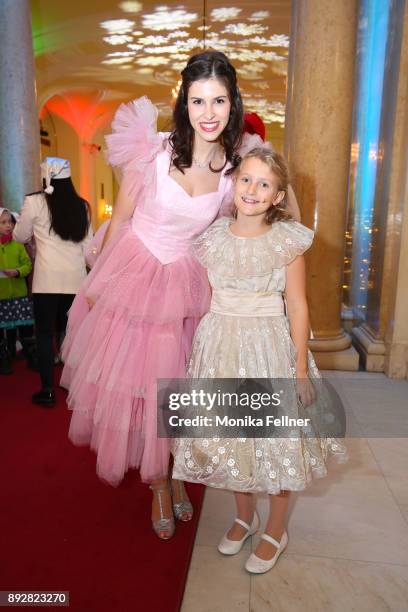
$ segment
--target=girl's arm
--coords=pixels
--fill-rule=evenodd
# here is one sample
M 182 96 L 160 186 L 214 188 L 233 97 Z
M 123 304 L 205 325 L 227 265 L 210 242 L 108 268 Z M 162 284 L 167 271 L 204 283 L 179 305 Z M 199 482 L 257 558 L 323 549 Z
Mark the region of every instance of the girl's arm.
M 296 364 L 297 378 L 305 378 L 308 374 L 308 361 L 307 357 L 308 345 L 308 340 L 310 335 L 309 316 L 308 307 L 306 297 L 306 283 L 305 264 L 304 257 L 301 255 L 295 258 L 286 268 L 286 286 L 285 293 L 287 304 L 288 320 L 289 318 L 291 336 L 297 352 Z
M 24 246 L 21 243 L 19 251 L 19 258 L 17 270 L 20 277 L 25 277 L 29 275 L 32 269 L 32 263 L 30 258 Z
M 300 403 L 304 408 L 312 404 L 316 397 L 315 391 L 308 374 L 308 341 L 310 333 L 308 307 L 306 298 L 305 267 L 304 257 L 301 255 L 295 258 L 287 267 L 286 271 L 287 275 L 285 292 L 287 303 L 287 307 L 291 336 L 296 349 L 296 392 Z
M 119 189 L 118 195 L 113 210 L 112 217 L 102 242 L 101 251 L 116 232 L 120 225 L 132 217 L 135 207 L 134 201 L 130 197 L 128 194 L 129 191 L 126 180 L 123 180 Z
M 295 221 L 301 222 L 301 214 L 296 197 L 296 196 L 291 185 L 288 185 L 288 197 L 287 210 L 291 216 L 292 216 Z

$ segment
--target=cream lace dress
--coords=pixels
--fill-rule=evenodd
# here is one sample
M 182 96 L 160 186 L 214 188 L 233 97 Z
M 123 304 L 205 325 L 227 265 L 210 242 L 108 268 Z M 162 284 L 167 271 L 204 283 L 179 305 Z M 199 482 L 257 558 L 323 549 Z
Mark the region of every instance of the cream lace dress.
M 202 319 L 196 331 L 187 374 L 189 378 L 269 378 L 294 379 L 296 372 L 296 351 L 290 335 L 289 323 L 285 313 L 283 296 L 287 265 L 311 246 L 314 232 L 296 221 L 282 221 L 274 223 L 269 231 L 260 237 L 250 238 L 236 237 L 230 230 L 231 219 L 221 218 L 199 237 L 195 244 L 196 256 L 207 269 L 213 292 L 210 310 Z M 173 444 L 174 464 L 173 478 L 238 491 L 278 493 L 282 490 L 303 490 L 312 478 L 325 476 L 327 471 L 325 462 L 330 451 L 342 463 L 347 459 L 345 446 L 335 438 L 314 436 L 261 438 L 198 438 L 176 439 Z M 308 361 L 310 377 L 316 381 L 321 378 L 310 351 Z

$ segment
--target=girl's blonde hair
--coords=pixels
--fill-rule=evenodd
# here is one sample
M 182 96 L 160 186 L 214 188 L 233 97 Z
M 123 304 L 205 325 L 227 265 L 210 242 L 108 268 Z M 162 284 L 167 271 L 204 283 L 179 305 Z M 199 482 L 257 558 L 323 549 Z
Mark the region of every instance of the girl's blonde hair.
M 276 175 L 279 181 L 278 189 L 285 192 L 284 197 L 280 203 L 276 205 L 272 204 L 266 213 L 265 222 L 269 225 L 277 221 L 286 220 L 290 220 L 293 218 L 286 209 L 288 201 L 288 191 L 289 177 L 288 168 L 285 160 L 282 155 L 266 147 L 256 147 L 243 156 L 239 166 L 236 171 L 237 174 L 241 165 L 246 159 L 255 158 L 261 161 L 267 165 L 271 172 Z

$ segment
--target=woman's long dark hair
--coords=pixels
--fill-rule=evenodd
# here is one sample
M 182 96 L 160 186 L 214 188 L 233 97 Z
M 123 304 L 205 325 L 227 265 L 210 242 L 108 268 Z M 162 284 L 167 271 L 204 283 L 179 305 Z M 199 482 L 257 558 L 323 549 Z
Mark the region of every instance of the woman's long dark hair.
M 53 230 L 62 240 L 71 241 L 78 243 L 84 239 L 88 232 L 90 221 L 90 208 L 88 203 L 78 195 L 73 185 L 71 178 L 64 178 L 60 179 L 52 179 L 51 184 L 54 188 L 53 194 L 45 194 L 50 216 L 50 231 Z
M 244 122 L 243 117 L 243 102 L 237 84 L 236 71 L 227 58 L 222 52 L 214 51 L 205 51 L 191 57 L 181 74 L 182 82 L 173 113 L 173 130 L 168 140 L 173 148 L 172 157 L 172 164 L 183 173 L 183 168 L 189 168 L 192 164 L 193 142 L 194 130 L 189 121 L 187 104 L 189 88 L 193 82 L 204 79 L 215 78 L 219 79 L 227 89 L 231 106 L 230 114 L 228 123 L 220 137 L 220 142 L 224 148 L 227 161 L 231 162 L 232 166 L 228 173 L 233 172 L 239 163 L 240 158 L 235 152 L 241 142 Z M 219 172 L 223 169 L 213 169 L 210 164 L 210 169 L 214 172 Z

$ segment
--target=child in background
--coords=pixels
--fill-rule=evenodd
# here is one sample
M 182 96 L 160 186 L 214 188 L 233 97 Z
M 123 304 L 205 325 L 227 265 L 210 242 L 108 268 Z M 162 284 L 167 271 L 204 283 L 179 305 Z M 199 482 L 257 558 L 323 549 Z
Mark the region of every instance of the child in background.
M 309 332 L 308 309 L 305 291 L 305 270 L 303 254 L 312 244 L 313 232 L 291 218 L 285 210 L 288 186 L 288 174 L 285 162 L 279 154 L 262 147 L 252 150 L 245 156 L 236 172 L 234 200 L 235 210 L 234 219 L 220 218 L 195 242 L 195 252 L 201 263 L 207 268 L 213 292 L 210 310 L 202 319 L 196 331 L 188 372 L 189 378 L 274 379 L 285 380 L 290 391 L 290 410 L 296 411 L 319 405 L 315 395 L 320 375 L 308 347 Z M 313 427 L 312 436 L 305 435 L 258 438 L 182 438 L 175 441 L 173 478 L 235 491 L 237 518 L 218 546 L 219 552 L 232 556 L 240 551 L 246 539 L 257 531 L 260 525 L 253 494 L 258 492 L 269 493 L 270 513 L 258 546 L 244 565 L 250 573 L 263 573 L 271 569 L 287 545 L 286 520 L 290 491 L 303 491 L 313 478 L 327 475 L 326 459 L 330 451 L 341 462 L 346 461 L 346 449 L 337 439 L 318 435 L 321 429 Z M 283 294 L 287 304 L 287 316 L 285 312 Z
M 34 325 L 22 325 L 12 329 L 7 329 L 6 333 L 9 351 L 13 360 L 16 355 L 18 359 L 26 359 L 27 367 L 38 372 L 38 360 L 37 356 L 35 334 Z M 32 266 L 34 266 L 35 252 L 35 242 L 33 238 L 30 241 L 24 244 L 24 246 L 30 258 Z M 25 278 L 28 290 L 28 297 L 32 302 L 32 291 L 33 269 L 29 275 Z M 12 224 L 12 231 L 13 231 L 19 217 L 19 213 L 11 212 Z M 20 345 L 22 351 L 16 354 L 16 349 Z
M 13 330 L 21 326 L 33 326 L 34 322 L 31 302 L 28 297 L 27 284 L 25 279 L 31 271 L 32 267 L 31 261 L 23 245 L 12 239 L 13 220 L 10 211 L 4 208 L 0 208 L 0 335 L 0 374 L 12 374 L 11 364 L 15 347 L 15 335 L 12 339 L 14 346 L 9 347 L 7 336 L 7 330 Z

